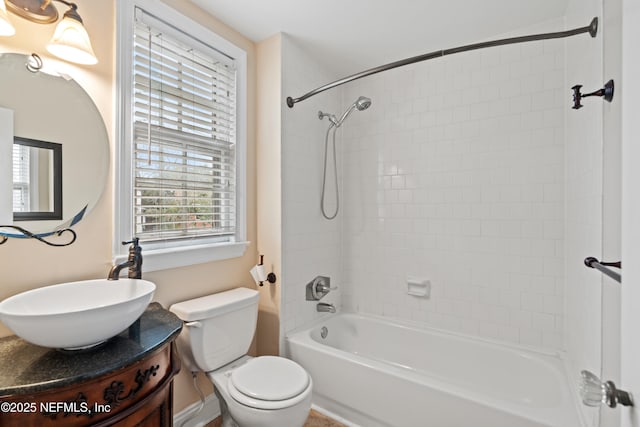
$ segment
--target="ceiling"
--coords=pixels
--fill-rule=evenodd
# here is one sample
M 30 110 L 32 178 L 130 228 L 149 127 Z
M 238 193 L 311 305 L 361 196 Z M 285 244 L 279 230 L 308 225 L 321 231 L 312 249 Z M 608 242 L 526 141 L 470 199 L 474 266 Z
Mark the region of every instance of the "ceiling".
M 563 16 L 568 0 L 338 0 L 190 0 L 255 42 L 261 41 L 279 32 L 285 32 L 294 37 L 331 69 L 338 74 L 350 74 L 379 65 L 412 56 L 474 42 Z

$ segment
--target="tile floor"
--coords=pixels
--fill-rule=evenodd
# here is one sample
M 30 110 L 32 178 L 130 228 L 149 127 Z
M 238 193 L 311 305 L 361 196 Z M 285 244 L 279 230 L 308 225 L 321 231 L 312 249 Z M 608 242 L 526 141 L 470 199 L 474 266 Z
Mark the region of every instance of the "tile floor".
M 346 427 L 345 425 L 334 420 L 314 410 L 311 410 L 309 417 L 305 423 L 304 427 Z M 204 427 L 220 427 L 222 423 L 221 417 L 219 417 L 208 424 Z
M 326 416 L 312 409 L 306 423 L 305 423 L 304 427 L 346 427 L 345 425 L 332 419 L 332 418 Z

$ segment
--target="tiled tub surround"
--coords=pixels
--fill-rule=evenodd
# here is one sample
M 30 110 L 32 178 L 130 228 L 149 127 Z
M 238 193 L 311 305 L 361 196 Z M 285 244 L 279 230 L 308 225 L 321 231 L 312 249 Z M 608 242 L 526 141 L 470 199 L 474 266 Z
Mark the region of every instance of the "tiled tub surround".
M 305 301 L 305 285 L 318 275 L 331 276 L 332 285 L 340 288 L 326 296 L 323 301 L 339 305 L 342 285 L 341 280 L 342 257 L 340 252 L 341 226 L 340 215 L 335 221 L 327 221 L 321 216 L 320 207 L 325 136 L 329 124 L 327 120 L 318 120 L 318 109 L 339 115 L 353 99 L 343 106 L 339 101 L 339 91 L 328 91 L 290 109 L 282 101 L 283 115 L 282 150 L 282 288 L 281 337 L 287 332 L 315 319 L 322 314 L 316 311 L 316 303 Z M 308 50 L 302 49 L 290 35 L 282 34 L 283 97 L 293 93 L 302 93 L 310 87 L 314 87 L 336 78 L 319 63 Z M 333 210 L 333 190 L 327 209 Z M 328 187 L 333 189 L 333 182 L 329 181 Z M 338 135 L 336 143 L 340 144 Z
M 575 427 L 579 424 L 561 362 L 557 357 L 485 340 L 433 330 L 415 328 L 378 317 L 348 314 L 339 314 L 322 319 L 310 328 L 287 336 L 289 355 L 308 371 L 314 382 L 314 404 L 360 425 L 371 427 L 395 426 L 406 427 L 421 425 L 454 427 L 478 426 L 507 427 Z M 328 332 L 322 339 L 322 327 Z
M 374 100 L 370 110 L 353 116 L 342 129 L 343 184 L 342 237 L 343 272 L 342 303 L 347 310 L 415 321 L 423 325 L 549 349 L 563 349 L 564 113 L 571 99 L 564 85 L 564 44 L 555 40 L 481 50 L 430 61 L 376 75 L 344 86 L 343 104 L 363 94 Z M 408 275 L 432 280 L 431 299 L 417 298 L 406 294 Z M 552 22 L 531 32 L 562 28 L 562 22 Z

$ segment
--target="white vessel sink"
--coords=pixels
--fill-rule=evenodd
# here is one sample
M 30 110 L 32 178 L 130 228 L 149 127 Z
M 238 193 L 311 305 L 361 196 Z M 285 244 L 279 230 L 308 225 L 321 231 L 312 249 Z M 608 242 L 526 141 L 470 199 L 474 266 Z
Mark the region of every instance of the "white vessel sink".
M 0 320 L 17 335 L 27 341 L 40 346 L 73 350 L 88 348 L 99 344 L 123 331 L 139 318 L 151 301 L 156 287 L 154 283 L 138 279 L 126 279 L 114 280 L 98 279 L 59 284 L 31 290 L 13 296 L 0 303 Z

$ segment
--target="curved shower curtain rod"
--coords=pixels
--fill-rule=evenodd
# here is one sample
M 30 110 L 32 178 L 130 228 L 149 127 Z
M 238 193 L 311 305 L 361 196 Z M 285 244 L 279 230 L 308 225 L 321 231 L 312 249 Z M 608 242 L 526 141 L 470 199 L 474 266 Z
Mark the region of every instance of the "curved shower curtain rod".
M 550 39 L 563 38 L 589 32 L 592 38 L 596 36 L 598 27 L 598 18 L 595 16 L 588 26 L 565 31 L 539 34 L 502 39 L 472 44 L 459 47 L 436 51 L 393 62 L 357 73 L 317 88 L 297 98 L 287 97 L 286 102 L 289 108 L 293 108 L 295 104 L 317 94 L 340 85 L 374 74 L 407 65 L 440 57 L 447 55 L 485 48 L 511 44 Z

